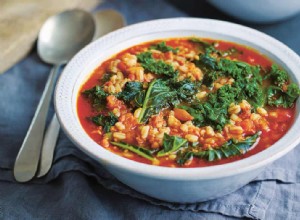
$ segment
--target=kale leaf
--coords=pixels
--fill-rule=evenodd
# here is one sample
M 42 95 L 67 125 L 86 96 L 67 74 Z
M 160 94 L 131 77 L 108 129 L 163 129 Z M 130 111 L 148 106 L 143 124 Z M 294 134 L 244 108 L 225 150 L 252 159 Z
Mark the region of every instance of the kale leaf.
M 101 79 L 100 80 L 101 83 L 103 84 L 109 81 L 112 75 L 111 73 L 104 73 Z
M 173 99 L 177 97 L 177 92 L 173 90 L 168 86 L 168 82 L 161 79 L 156 79 L 151 82 L 147 90 L 143 103 L 142 108 L 138 121 L 141 122 L 145 123 L 151 115 L 157 114 L 161 109 L 165 107 L 169 107 L 171 104 Z
M 186 162 L 194 157 L 196 157 L 210 161 L 220 160 L 221 159 L 244 154 L 253 148 L 253 145 L 258 142 L 257 141 L 260 136 L 260 131 L 252 136 L 250 136 L 244 140 L 239 142 L 240 141 L 232 140 L 232 139 L 228 141 L 220 147 L 218 148 L 213 148 L 197 152 L 187 151 L 183 153 L 182 152 L 176 156 L 179 158 L 177 159 L 177 163 L 183 166 Z
M 167 77 L 172 77 L 175 75 L 177 75 L 177 71 L 175 70 L 174 69 L 172 65 L 166 63 L 161 60 L 157 60 L 152 57 L 152 53 L 150 52 L 143 52 L 137 55 L 138 61 L 139 62 L 140 62 L 143 68 L 148 72 L 160 75 L 169 76 Z
M 208 55 L 212 53 L 214 53 L 218 55 L 223 57 L 236 54 L 242 54 L 243 52 L 234 47 L 232 47 L 224 51 L 221 51 L 217 49 L 216 48 L 214 45 L 216 43 L 209 43 L 201 40 L 197 38 L 192 38 L 188 40 L 191 42 L 196 43 L 200 45 L 204 51 L 204 53 Z
M 153 49 L 158 50 L 164 53 L 167 52 L 171 51 L 172 52 L 176 54 L 177 53 L 179 49 L 178 48 L 174 49 L 173 47 L 167 46 L 165 41 L 163 41 L 157 44 L 153 45 L 152 46 L 151 44 L 150 49 Z
M 176 136 L 171 136 L 165 133 L 164 135 L 163 142 L 163 149 L 157 153 L 157 157 L 160 157 L 168 155 L 172 153 L 173 153 L 177 152 L 180 148 L 188 146 L 187 145 L 187 140 L 183 138 Z
M 220 75 L 218 71 L 211 70 L 207 70 L 209 71 L 206 71 L 205 78 L 204 76 L 203 81 L 202 83 L 208 87 L 211 87 L 214 81 L 217 80 L 217 79 L 221 74 Z
M 202 48 L 205 52 L 205 54 L 209 54 L 213 52 L 220 52 L 213 46 L 214 45 L 207 42 L 201 40 L 197 38 L 191 38 L 188 40 L 194 43 L 196 43 L 202 47 Z
M 193 82 L 189 79 L 178 81 L 174 78 L 169 79 L 157 79 L 154 83 L 154 81 L 151 82 L 147 90 L 143 89 L 143 84 L 139 82 L 134 81 L 126 83 L 124 87 L 123 91 L 117 94 L 118 99 L 120 99 L 128 103 L 134 108 L 143 107 L 139 121 L 142 122 L 146 122 L 150 116 L 158 113 L 162 108 L 176 105 L 183 101 L 188 102 L 192 100 L 194 96 L 198 91 L 198 87 L 200 86 L 200 82 Z
M 215 129 L 220 130 L 228 123 L 229 119 L 228 109 L 229 105 L 235 101 L 235 97 L 238 92 L 237 89 L 228 85 L 224 85 L 214 93 L 210 93 L 208 96 L 207 101 L 203 103 L 199 102 L 195 102 L 190 106 L 180 105 L 176 107 L 184 109 L 187 111 L 194 117 L 193 121 L 194 125 L 201 127 L 202 126 L 206 126 L 210 125 Z
M 195 65 L 201 68 L 205 73 L 204 77 L 203 84 L 210 87 L 215 80 L 221 76 L 230 77 L 236 80 L 232 86 L 238 91 L 239 91 L 236 95 L 235 101 L 239 102 L 244 99 L 249 101 L 251 105 L 254 105 L 255 107 L 262 106 L 265 101 L 265 98 L 262 87 L 262 78 L 260 74 L 260 67 L 250 65 L 244 62 L 231 60 L 222 58 L 218 60 L 208 54 L 202 54 L 199 61 L 194 61 Z
M 199 82 L 194 81 L 194 82 L 189 79 L 185 79 L 180 81 L 172 80 L 169 81 L 169 85 L 171 88 L 171 90 L 173 90 L 177 92 L 177 98 L 176 102 L 174 98 L 173 102 L 173 106 L 177 104 L 182 101 L 189 102 L 190 102 L 193 100 L 194 96 L 198 91 L 199 86 L 200 88 L 201 83 Z M 178 103 L 176 103 L 177 101 Z
M 202 54 L 200 55 L 200 59 L 199 61 L 195 61 L 197 65 L 201 67 L 205 66 L 213 70 L 217 70 L 218 68 L 218 64 L 216 59 L 207 54 Z
M 98 110 L 105 108 L 106 102 L 106 98 L 109 94 L 105 92 L 101 86 L 97 85 L 96 86 L 88 90 L 83 91 L 82 94 L 84 95 L 91 100 L 92 104 L 93 107 Z
M 176 160 L 177 164 L 181 165 L 181 166 L 185 164 L 189 161 L 193 159 L 194 152 L 190 151 L 182 152 L 183 151 L 178 151 L 177 155 L 177 159 Z
M 279 68 L 277 65 L 273 64 L 270 71 L 265 75 L 265 79 L 270 79 L 271 81 L 271 86 L 268 87 L 266 91 L 267 95 L 267 104 L 271 106 L 281 107 L 288 108 L 293 106 L 295 101 L 299 96 L 300 94 L 300 89 L 295 83 L 287 84 L 289 80 L 287 72 Z M 285 85 L 287 85 L 287 86 L 284 90 L 283 87 Z
M 243 70 L 246 72 L 241 74 L 241 76 L 235 78 L 235 83 L 232 85 L 239 90 L 239 92 L 237 96 L 236 101 L 239 102 L 243 100 L 247 100 L 250 104 L 254 106 L 255 108 L 263 105 L 265 101 L 265 97 L 264 92 L 262 86 L 262 78 L 259 73 L 259 68 L 251 67 L 247 67 Z
M 151 161 L 154 161 L 155 159 L 152 154 L 153 154 L 153 152 L 145 148 L 132 145 L 131 145 L 124 143 L 114 142 L 110 142 L 114 145 L 126 150 L 128 150 L 137 154 L 138 155 Z
M 280 87 L 276 86 L 269 86 L 267 89 L 267 104 L 271 106 L 281 107 L 288 108 L 293 106 L 295 101 L 299 96 L 300 94 L 300 90 L 296 84 L 294 83 L 288 84 L 287 91 L 283 91 Z
M 113 113 L 109 112 L 110 113 L 106 116 L 101 114 L 93 117 L 91 117 L 92 122 L 99 126 L 102 126 L 105 133 L 109 132 L 111 127 L 111 126 L 115 125 L 116 122 L 118 122 L 118 119 Z
M 135 98 L 137 103 L 141 103 L 143 99 L 142 110 L 138 119 L 139 122 L 147 122 L 148 118 L 153 115 L 158 113 L 162 109 L 170 106 L 174 106 L 178 104 L 182 101 L 188 101 L 192 100 L 193 96 L 197 91 L 197 87 L 196 83 L 192 82 L 189 80 L 178 81 L 174 82 L 173 80 L 159 79 L 155 79 L 157 80 L 152 81 L 147 89 L 146 93 L 139 93 L 140 95 Z
M 130 81 L 125 84 L 123 91 L 118 94 L 117 97 L 122 100 L 123 100 L 127 103 L 130 103 L 133 107 L 137 108 L 138 107 L 142 107 L 145 96 L 145 91 L 143 88 L 143 84 L 140 82 L 134 81 Z
M 288 76 L 287 72 L 279 68 L 277 65 L 273 64 L 270 71 L 267 73 L 264 79 L 266 79 L 270 78 L 273 84 L 277 86 L 281 87 L 288 82 L 289 79 Z

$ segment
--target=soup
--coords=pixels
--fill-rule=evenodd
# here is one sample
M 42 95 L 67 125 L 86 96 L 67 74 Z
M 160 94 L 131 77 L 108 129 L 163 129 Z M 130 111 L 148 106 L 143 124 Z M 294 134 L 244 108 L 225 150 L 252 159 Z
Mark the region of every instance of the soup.
M 83 84 L 78 96 L 77 109 L 79 119 L 83 128 L 90 137 L 101 146 L 114 153 L 132 160 L 149 164 L 172 167 L 201 167 L 227 163 L 242 159 L 255 154 L 269 147 L 282 137 L 292 125 L 295 113 L 295 102 L 300 93 L 298 86 L 290 81 L 286 72 L 266 57 L 251 48 L 230 42 L 192 37 L 193 38 L 178 38 L 158 40 L 137 45 L 120 52 L 100 65 Z

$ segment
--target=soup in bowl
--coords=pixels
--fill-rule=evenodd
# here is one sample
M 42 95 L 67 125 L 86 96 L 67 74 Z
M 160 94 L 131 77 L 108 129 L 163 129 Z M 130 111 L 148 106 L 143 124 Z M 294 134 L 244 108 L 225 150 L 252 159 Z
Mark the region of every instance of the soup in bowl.
M 214 20 L 181 18 L 160 20 L 133 25 L 112 33 L 98 40 L 79 52 L 67 66 L 58 83 L 55 98 L 57 114 L 64 129 L 70 138 L 77 146 L 100 162 L 118 179 L 136 190 L 159 199 L 176 202 L 192 202 L 209 200 L 230 193 L 252 180 L 270 163 L 295 147 L 299 141 L 296 122 L 300 120 L 296 101 L 299 95 L 298 79 L 299 57 L 284 45 L 272 38 L 259 32 L 239 25 Z

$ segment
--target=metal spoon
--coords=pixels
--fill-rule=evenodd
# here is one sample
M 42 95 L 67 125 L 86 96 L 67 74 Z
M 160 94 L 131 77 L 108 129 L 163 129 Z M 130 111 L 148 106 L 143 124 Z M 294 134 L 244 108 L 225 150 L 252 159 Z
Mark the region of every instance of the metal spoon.
M 106 10 L 98 11 L 94 13 L 93 12 L 94 19 L 96 23 L 96 31 L 94 39 L 95 40 L 104 35 L 108 33 L 123 27 L 126 25 L 126 22 L 122 14 L 121 14 L 117 11 L 110 9 Z
M 44 62 L 55 65 L 52 69 L 36 111 L 28 131 L 16 159 L 14 167 L 14 175 L 16 180 L 20 182 L 28 181 L 33 178 L 37 170 L 43 139 L 46 119 L 52 95 L 56 77 L 60 66 L 69 60 L 82 48 L 92 40 L 95 32 L 95 24 L 93 18 L 89 13 L 82 10 L 75 9 L 73 10 L 66 11 L 51 17 L 47 20 L 41 29 L 38 37 L 37 46 L 39 56 Z
M 37 174 L 37 177 L 41 177 L 48 173 L 51 167 L 53 159 L 54 153 L 55 148 L 59 133 L 60 126 L 56 116 L 55 113 L 46 131 L 44 139 L 43 144 L 40 160 L 39 167 Z M 98 11 L 93 14 L 94 19 L 96 23 L 96 32 L 94 36 L 94 40 L 95 40 L 104 35 L 110 32 L 125 26 L 126 24 L 123 15 L 118 12 L 114 10 L 101 10 L 103 11 Z

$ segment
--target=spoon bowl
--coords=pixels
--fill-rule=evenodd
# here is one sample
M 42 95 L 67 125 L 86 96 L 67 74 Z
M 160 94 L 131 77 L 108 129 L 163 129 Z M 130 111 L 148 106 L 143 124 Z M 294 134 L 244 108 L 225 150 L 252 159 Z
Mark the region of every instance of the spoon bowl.
M 52 69 L 47 81 L 46 85 L 36 111 L 16 159 L 14 167 L 14 175 L 16 180 L 20 182 L 25 182 L 31 180 L 35 175 L 37 171 L 41 150 L 42 146 L 47 115 L 54 87 L 56 77 L 60 66 L 72 58 L 78 51 L 92 40 L 95 32 L 95 24 L 92 15 L 87 12 L 78 9 L 74 9 L 60 13 L 49 18 L 48 19 L 43 26 L 40 31 L 37 42 L 38 54 L 44 62 L 55 65 Z
M 93 38 L 95 31 L 95 26 L 93 18 L 88 12 L 78 9 L 66 11 L 50 18 L 47 20 L 41 29 L 38 38 L 37 47 L 38 53 L 40 57 L 44 62 L 52 64 L 63 64 L 67 62 L 82 48 L 90 42 Z
M 102 36 L 125 26 L 126 26 L 126 22 L 125 19 L 122 14 L 121 14 L 117 11 L 110 9 L 105 10 L 99 11 L 93 14 L 94 15 L 94 19 L 96 23 L 96 31 L 94 36 L 94 40 L 95 40 Z

